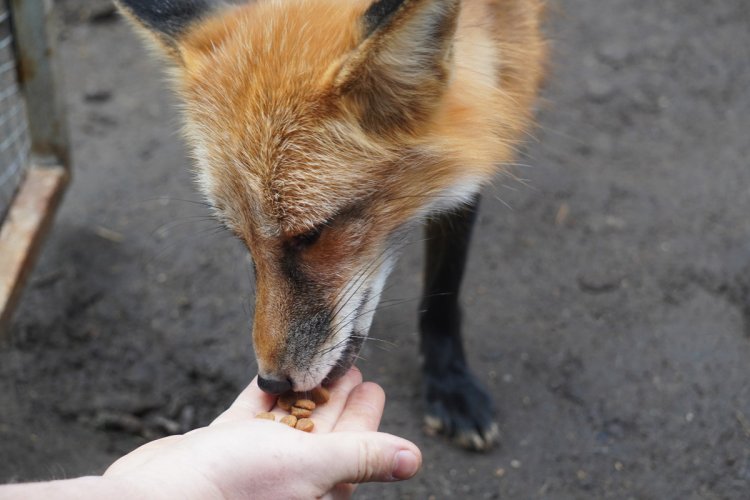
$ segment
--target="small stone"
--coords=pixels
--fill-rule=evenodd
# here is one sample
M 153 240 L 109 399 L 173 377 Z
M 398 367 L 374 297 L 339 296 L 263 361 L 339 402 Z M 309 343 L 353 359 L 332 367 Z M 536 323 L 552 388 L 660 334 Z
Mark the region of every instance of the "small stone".
M 506 472 L 504 468 L 497 468 L 494 473 L 495 476 L 498 477 L 504 477 Z
M 163 416 L 157 416 L 153 418 L 153 424 L 158 428 L 168 435 L 174 435 L 180 433 L 180 424 L 172 419 L 167 418 Z
M 269 412 L 262 412 L 257 414 L 255 418 L 258 419 L 263 419 L 268 420 L 275 421 L 275 416 L 273 413 Z
M 586 269 L 577 278 L 579 287 L 582 291 L 595 294 L 612 292 L 619 288 L 623 279 L 621 275 L 606 271 L 591 269 Z
M 195 408 L 190 405 L 186 405 L 181 411 L 179 417 L 180 430 L 184 433 L 192 429 L 194 424 L 195 414 Z
M 120 431 L 136 435 L 141 435 L 144 429 L 144 425 L 142 421 L 133 414 L 104 412 L 98 412 L 93 420 L 95 427 L 100 429 Z
M 555 216 L 555 222 L 554 220 L 556 226 L 560 226 L 564 225 L 567 220 L 570 213 L 570 207 L 568 203 L 564 202 L 559 206 Z
M 510 464 L 512 468 L 516 469 L 520 468 L 522 464 L 521 463 L 519 460 L 513 459 L 515 460 L 511 460 Z

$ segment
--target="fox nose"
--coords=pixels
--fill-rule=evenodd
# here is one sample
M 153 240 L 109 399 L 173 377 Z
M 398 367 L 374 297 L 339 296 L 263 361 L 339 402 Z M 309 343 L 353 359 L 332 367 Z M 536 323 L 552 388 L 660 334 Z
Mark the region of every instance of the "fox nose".
M 258 386 L 266 393 L 274 395 L 280 395 L 292 389 L 292 382 L 288 379 L 280 379 L 269 377 L 264 377 L 259 374 L 258 377 Z

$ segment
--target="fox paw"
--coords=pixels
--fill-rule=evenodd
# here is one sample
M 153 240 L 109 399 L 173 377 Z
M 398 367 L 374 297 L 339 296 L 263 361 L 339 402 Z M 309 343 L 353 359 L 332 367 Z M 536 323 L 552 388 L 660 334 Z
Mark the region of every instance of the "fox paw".
M 425 384 L 427 409 L 424 421 L 426 433 L 430 435 L 442 434 L 448 437 L 461 447 L 476 451 L 486 451 L 498 444 L 500 436 L 498 425 L 494 422 L 494 412 L 492 400 L 487 392 L 467 368 L 463 368 L 436 374 L 426 374 Z

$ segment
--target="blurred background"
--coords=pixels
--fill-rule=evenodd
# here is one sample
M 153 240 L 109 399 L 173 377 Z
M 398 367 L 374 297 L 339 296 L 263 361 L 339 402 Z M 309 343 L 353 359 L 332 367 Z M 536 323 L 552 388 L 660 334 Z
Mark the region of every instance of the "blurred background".
M 424 471 L 409 483 L 361 487 L 360 498 L 740 499 L 750 491 L 750 34 L 750 4 L 745 0 L 552 0 L 546 29 L 554 47 L 548 84 L 539 111 L 539 126 L 519 159 L 518 180 L 500 178 L 485 194 L 463 291 L 467 351 L 473 367 L 496 399 L 503 446 L 487 454 L 469 453 L 423 434 L 416 319 L 422 264 L 420 245 L 410 245 L 392 278 L 370 335 L 385 342 L 367 342 L 360 365 L 366 377 L 383 385 L 389 398 L 382 428 L 418 442 L 425 455 Z M 250 333 L 254 289 L 246 250 L 211 221 L 193 186 L 173 100 L 158 62 L 148 57 L 139 40 L 105 0 L 56 0 L 59 40 L 75 176 L 0 351 L 0 482 L 21 481 L 100 473 L 117 457 L 150 439 L 207 424 L 255 375 Z

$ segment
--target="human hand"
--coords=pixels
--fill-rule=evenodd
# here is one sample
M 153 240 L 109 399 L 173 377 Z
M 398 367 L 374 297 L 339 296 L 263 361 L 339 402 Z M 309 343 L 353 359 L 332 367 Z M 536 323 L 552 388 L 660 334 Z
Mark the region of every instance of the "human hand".
M 374 383 L 362 383 L 361 373 L 355 368 L 331 387 L 331 399 L 315 411 L 315 428 L 312 433 L 301 432 L 279 423 L 254 418 L 258 412 L 272 411 L 281 417 L 287 413 L 274 406 L 276 398 L 261 391 L 255 379 L 240 395 L 230 408 L 208 426 L 177 436 L 171 436 L 148 443 L 115 462 L 104 474 L 104 478 L 118 479 L 140 488 L 150 498 L 209 498 L 298 499 L 319 498 L 334 499 L 350 497 L 357 483 L 408 479 L 417 472 L 421 464 L 421 453 L 413 443 L 392 435 L 376 432 L 383 412 L 385 397 L 382 389 Z

